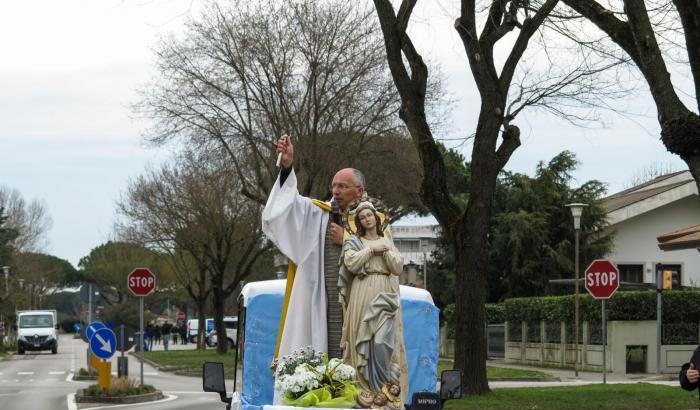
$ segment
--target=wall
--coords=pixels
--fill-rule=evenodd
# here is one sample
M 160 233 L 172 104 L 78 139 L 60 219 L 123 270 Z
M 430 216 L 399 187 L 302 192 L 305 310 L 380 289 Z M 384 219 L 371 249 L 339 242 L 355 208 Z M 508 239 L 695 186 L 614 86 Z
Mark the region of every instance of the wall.
M 666 263 L 681 264 L 682 268 L 681 278 L 683 286 L 700 286 L 700 253 L 696 250 L 687 250 L 663 252 L 658 247 L 657 236 L 663 233 L 696 224 L 700 224 L 700 202 L 697 196 L 690 196 L 685 198 L 634 217 L 614 225 L 616 232 L 614 250 L 606 258 L 617 264 L 644 264 L 644 283 L 654 283 L 654 265 L 659 262 Z

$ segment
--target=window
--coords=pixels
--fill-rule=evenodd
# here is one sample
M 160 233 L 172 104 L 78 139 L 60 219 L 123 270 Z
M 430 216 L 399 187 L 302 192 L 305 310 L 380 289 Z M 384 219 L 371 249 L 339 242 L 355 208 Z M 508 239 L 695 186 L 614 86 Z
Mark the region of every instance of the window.
M 399 252 L 404 253 L 419 252 L 419 240 L 395 240 L 395 244 Z
M 618 264 L 617 267 L 620 273 L 620 281 L 624 282 L 633 283 L 643 283 L 643 272 L 644 264 Z

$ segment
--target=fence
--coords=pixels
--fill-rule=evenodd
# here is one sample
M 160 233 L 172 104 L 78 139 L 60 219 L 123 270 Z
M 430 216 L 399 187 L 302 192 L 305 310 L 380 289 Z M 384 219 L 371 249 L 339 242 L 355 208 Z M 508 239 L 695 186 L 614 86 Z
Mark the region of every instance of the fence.
M 548 367 L 573 368 L 577 348 L 579 352 L 579 370 L 602 371 L 603 347 L 607 355 L 606 367 L 608 371 L 626 373 L 639 372 L 652 373 L 656 372 L 656 321 L 608 321 L 607 346 L 602 346 L 602 331 L 600 322 L 582 322 L 579 332 L 579 343 L 575 344 L 575 330 L 573 324 L 564 322 L 543 322 L 533 324 L 505 322 L 505 358 L 507 362 Z M 660 367 L 663 373 L 677 373 L 681 365 L 689 360 L 700 339 L 700 325 L 696 324 L 664 324 L 662 331 L 661 360 Z

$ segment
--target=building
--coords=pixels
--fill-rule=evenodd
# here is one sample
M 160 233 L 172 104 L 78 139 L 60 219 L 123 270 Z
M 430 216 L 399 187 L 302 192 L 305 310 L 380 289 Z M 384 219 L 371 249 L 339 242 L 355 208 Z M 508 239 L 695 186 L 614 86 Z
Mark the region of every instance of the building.
M 608 220 L 615 233 L 614 248 L 608 258 L 619 268 L 622 281 L 636 283 L 655 283 L 655 265 L 660 262 L 665 270 L 672 270 L 673 286 L 700 286 L 700 253 L 695 249 L 688 249 L 671 252 L 663 252 L 659 247 L 657 239 L 659 235 L 700 223 L 700 201 L 696 184 L 689 171 L 681 171 L 658 177 L 650 181 L 612 195 L 604 199 L 604 205 L 608 213 Z
M 391 229 L 393 234 L 394 243 L 398 250 L 404 256 L 404 271 L 399 279 L 401 285 L 409 285 L 424 288 L 426 287 L 426 279 L 424 275 L 427 271 L 427 267 L 426 263 L 430 263 L 432 259 L 431 254 L 437 247 L 437 237 L 439 233 L 439 225 L 392 225 Z

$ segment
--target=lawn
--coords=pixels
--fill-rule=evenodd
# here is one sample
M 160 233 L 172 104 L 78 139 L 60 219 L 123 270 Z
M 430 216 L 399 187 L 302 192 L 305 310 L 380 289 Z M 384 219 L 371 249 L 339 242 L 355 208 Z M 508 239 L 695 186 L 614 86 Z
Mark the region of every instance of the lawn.
M 510 368 L 497 367 L 487 366 L 487 377 L 490 379 L 549 379 L 553 377 L 549 374 L 539 371 Z M 438 375 L 440 375 L 443 370 L 449 370 L 453 368 L 453 362 L 450 360 L 440 359 L 438 366 Z
M 688 392 L 678 387 L 663 386 L 648 384 L 597 384 L 577 387 L 529 388 L 520 388 L 494 389 L 490 395 L 448 401 L 444 410 L 487 410 L 491 409 L 508 410 L 585 410 L 591 409 L 600 410 L 646 410 L 683 409 L 698 408 L 698 391 Z
M 205 362 L 220 362 L 224 363 L 225 375 L 228 379 L 233 377 L 234 350 L 230 350 L 226 355 L 218 355 L 215 349 L 209 349 L 204 351 L 190 350 L 181 350 L 165 352 L 166 351 L 149 351 L 145 352 L 145 358 L 162 366 L 168 371 L 184 371 L 195 374 L 201 375 L 203 364 Z

